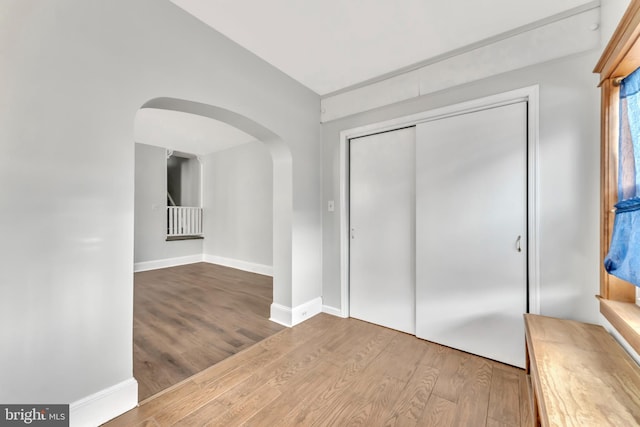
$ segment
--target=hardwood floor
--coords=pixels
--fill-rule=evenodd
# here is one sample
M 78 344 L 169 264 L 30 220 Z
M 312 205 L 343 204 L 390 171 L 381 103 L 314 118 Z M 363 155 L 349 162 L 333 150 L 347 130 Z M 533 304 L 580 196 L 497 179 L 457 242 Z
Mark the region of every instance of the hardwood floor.
M 272 278 L 207 263 L 198 263 L 144 272 L 135 273 L 134 302 L 134 375 L 139 385 L 139 401 L 143 400 L 203 370 L 285 328 L 268 320 L 272 294 Z
M 353 319 L 343 319 L 324 314 L 320 314 L 297 326 L 284 330 L 180 383 L 106 424 L 110 427 L 125 426 L 329 426 L 361 425 L 366 426 L 527 426 L 531 423 L 525 374 L 522 370 L 422 340 L 409 335 Z

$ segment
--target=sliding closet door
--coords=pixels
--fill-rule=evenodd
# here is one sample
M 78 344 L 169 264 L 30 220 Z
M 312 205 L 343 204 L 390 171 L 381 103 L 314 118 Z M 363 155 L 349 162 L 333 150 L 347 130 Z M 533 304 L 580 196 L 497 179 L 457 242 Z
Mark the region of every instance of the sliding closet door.
M 526 103 L 522 102 L 420 124 L 417 128 L 416 169 L 416 243 L 417 285 L 416 289 L 417 335 L 422 338 L 523 368 L 525 362 L 523 314 L 527 308 L 527 217 L 526 212 L 527 142 Z
M 413 127 L 350 140 L 350 316 L 356 318 L 412 334 L 415 332 L 415 128 Z

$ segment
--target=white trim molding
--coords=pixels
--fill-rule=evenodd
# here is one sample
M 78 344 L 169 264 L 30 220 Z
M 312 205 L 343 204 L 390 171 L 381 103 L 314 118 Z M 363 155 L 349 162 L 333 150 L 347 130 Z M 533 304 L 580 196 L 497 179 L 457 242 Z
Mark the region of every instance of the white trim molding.
M 270 320 L 274 322 L 282 325 L 288 327 L 292 327 L 292 309 L 289 307 L 275 303 L 272 303 L 270 307 Z
M 190 264 L 201 262 L 205 262 L 228 267 L 249 272 L 260 274 L 273 277 L 273 267 L 271 266 L 240 260 L 205 254 L 198 254 L 187 256 L 135 263 L 133 272 L 140 272 Z
M 601 314 L 599 314 L 600 323 L 616 340 L 635 361 L 637 363 L 640 365 L 640 356 L 629 343 L 611 323 Z
M 562 13 L 440 56 L 427 61 L 362 84 L 323 96 L 321 100 L 321 122 L 327 122 L 418 97 L 492 76 L 594 49 L 600 47 L 600 2 L 596 0 Z
M 528 162 L 527 166 L 528 198 L 528 282 L 529 313 L 540 314 L 540 302 L 539 227 L 539 174 L 538 170 L 539 144 L 539 86 L 535 85 L 498 94 L 390 120 L 346 130 L 340 133 L 340 162 L 339 166 L 340 180 L 340 263 L 341 305 L 340 309 L 329 309 L 341 317 L 349 317 L 349 187 L 349 139 L 411 126 L 421 123 L 523 101 L 527 102 L 528 142 Z
M 294 326 L 322 312 L 323 311 L 322 298 L 318 297 L 314 299 L 292 308 L 287 307 L 276 303 L 272 303 L 271 308 L 271 315 L 270 320 L 285 326 L 290 327 Z
M 201 254 L 194 255 L 149 261 L 134 263 L 134 272 L 139 272 L 152 270 L 183 265 L 191 264 L 203 261 L 203 255 Z
M 138 384 L 134 377 L 112 386 L 70 404 L 70 427 L 94 427 L 102 424 L 136 407 L 138 403 Z
M 272 266 L 245 261 L 212 255 L 204 254 L 202 260 L 208 263 L 220 265 L 245 271 L 273 277 L 273 268 Z

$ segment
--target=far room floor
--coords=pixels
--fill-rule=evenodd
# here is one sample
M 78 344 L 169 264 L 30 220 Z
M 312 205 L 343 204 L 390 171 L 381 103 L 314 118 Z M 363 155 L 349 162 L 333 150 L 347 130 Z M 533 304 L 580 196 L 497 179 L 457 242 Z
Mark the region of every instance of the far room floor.
M 176 384 L 285 328 L 269 320 L 269 312 L 272 299 L 272 277 L 265 276 L 207 263 L 196 263 L 187 265 L 135 273 L 134 282 L 134 375 L 139 385 L 139 401 L 143 401 L 161 391 Z

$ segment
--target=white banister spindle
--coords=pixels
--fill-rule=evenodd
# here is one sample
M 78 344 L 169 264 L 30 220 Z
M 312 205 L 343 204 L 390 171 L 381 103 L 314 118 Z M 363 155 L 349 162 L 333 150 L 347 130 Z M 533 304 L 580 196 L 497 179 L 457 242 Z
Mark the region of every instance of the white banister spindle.
M 173 223 L 172 227 L 173 229 L 173 233 L 171 234 L 175 235 L 179 234 L 178 225 L 178 212 L 175 208 L 171 208 L 173 212 Z
M 167 236 L 200 236 L 203 230 L 202 225 L 203 212 L 202 208 L 196 207 L 168 206 L 167 209 L 167 221 L 168 223 Z
M 167 208 L 169 218 L 168 219 L 168 235 L 172 235 L 175 233 L 174 220 L 175 214 L 175 210 L 170 207 Z

